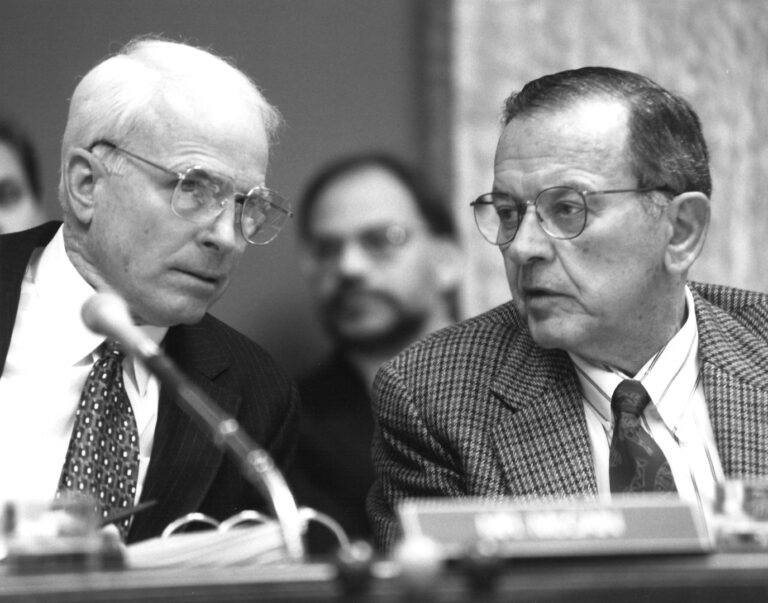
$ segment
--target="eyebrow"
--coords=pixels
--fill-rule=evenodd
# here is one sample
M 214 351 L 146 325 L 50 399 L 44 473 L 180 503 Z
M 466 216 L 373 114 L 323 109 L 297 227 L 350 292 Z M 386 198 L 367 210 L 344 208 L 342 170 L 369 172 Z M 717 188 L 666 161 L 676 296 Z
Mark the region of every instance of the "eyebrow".
M 586 185 L 571 179 L 567 179 L 556 184 L 551 184 L 543 187 L 537 191 L 533 198 L 545 190 L 557 187 L 566 187 L 571 188 L 581 193 L 587 193 L 594 192 Z M 505 190 L 501 190 L 494 186 L 490 192 L 504 194 L 516 200 L 524 201 L 523 197 Z

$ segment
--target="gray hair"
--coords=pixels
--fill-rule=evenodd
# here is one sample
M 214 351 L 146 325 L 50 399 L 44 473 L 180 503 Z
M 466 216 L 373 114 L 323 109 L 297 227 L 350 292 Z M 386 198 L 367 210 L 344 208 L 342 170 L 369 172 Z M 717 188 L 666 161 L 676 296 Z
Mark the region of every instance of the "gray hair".
M 594 67 L 590 66 L 543 76 L 526 84 L 520 91 L 512 94 L 506 99 L 502 119 L 505 125 L 514 119 L 538 113 L 566 108 L 583 99 L 601 96 L 616 99 L 625 103 L 629 109 L 628 158 L 640 188 L 663 188 L 675 195 L 695 190 L 711 197 L 712 185 L 709 167 L 709 154 L 698 115 L 685 99 L 668 91 L 650 79 L 639 74 L 607 67 Z
M 224 80 L 230 86 L 241 91 L 239 97 L 246 99 L 250 96 L 260 111 L 270 146 L 275 140 L 282 118 L 277 108 L 270 104 L 253 81 L 229 61 L 204 49 L 158 37 L 140 37 L 130 41 L 115 54 L 100 62 L 81 79 L 71 98 L 68 118 L 62 142 L 62 178 L 59 188 L 59 198 L 66 213 L 66 195 L 63 179 L 66 172 L 64 163 L 68 150 L 74 147 L 87 147 L 101 139 L 122 139 L 145 126 L 152 126 L 148 122 L 153 113 L 149 108 L 161 98 L 179 94 L 179 90 L 199 88 L 202 81 L 208 86 L 215 86 L 215 82 Z

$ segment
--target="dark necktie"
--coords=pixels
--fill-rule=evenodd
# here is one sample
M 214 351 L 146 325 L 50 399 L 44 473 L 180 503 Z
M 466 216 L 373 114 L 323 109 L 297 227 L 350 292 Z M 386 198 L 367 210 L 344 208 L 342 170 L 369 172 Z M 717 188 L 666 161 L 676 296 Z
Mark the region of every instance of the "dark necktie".
M 611 404 L 615 420 L 614 430 L 610 448 L 609 471 L 611 492 L 676 492 L 676 486 L 669 464 L 661 449 L 648 432 L 642 428 L 640 417 L 650 401 L 650 397 L 640 381 L 626 379 L 618 385 L 612 397 Z
M 123 355 L 114 342 L 107 341 L 104 345 L 104 354 L 94 365 L 86 380 L 76 414 L 73 430 L 59 482 L 56 498 L 68 491 L 93 497 L 96 503 L 95 510 L 100 517 L 105 517 L 115 510 L 132 506 L 135 498 L 139 464 L 139 445 L 137 425 L 130 402 L 124 388 L 122 373 Z M 116 525 L 125 539 L 130 522 L 130 517 Z

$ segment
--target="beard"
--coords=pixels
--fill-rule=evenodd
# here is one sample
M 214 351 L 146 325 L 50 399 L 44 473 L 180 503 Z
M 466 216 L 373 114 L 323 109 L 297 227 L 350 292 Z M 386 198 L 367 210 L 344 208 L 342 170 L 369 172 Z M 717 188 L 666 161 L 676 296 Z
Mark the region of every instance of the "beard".
M 427 313 L 421 309 L 417 310 L 406 306 L 401 300 L 386 291 L 365 289 L 357 286 L 344 286 L 323 306 L 323 321 L 327 330 L 335 342 L 344 350 L 367 354 L 381 354 L 394 355 L 421 335 L 428 319 Z M 374 324 L 364 324 L 374 317 Z M 377 314 L 379 320 L 375 320 Z

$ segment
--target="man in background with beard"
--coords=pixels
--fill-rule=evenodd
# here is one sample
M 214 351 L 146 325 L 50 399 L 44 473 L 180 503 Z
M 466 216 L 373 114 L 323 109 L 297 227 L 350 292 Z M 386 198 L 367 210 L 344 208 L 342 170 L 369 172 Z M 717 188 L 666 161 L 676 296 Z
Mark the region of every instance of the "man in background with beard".
M 370 530 L 365 510 L 365 498 L 374 478 L 370 450 L 374 423 L 370 401 L 373 380 L 380 365 L 411 343 L 437 329 L 451 324 L 456 318 L 456 292 L 461 274 L 455 227 L 447 199 L 437 195 L 421 174 L 396 158 L 380 152 L 340 158 L 315 175 L 305 190 L 298 217 L 302 265 L 322 321 L 335 346 L 331 355 L 299 382 L 302 404 L 302 418 L 294 489 L 298 502 L 336 518 L 351 538 L 369 538 Z M 310 533 L 310 551 L 327 550 L 330 534 Z

